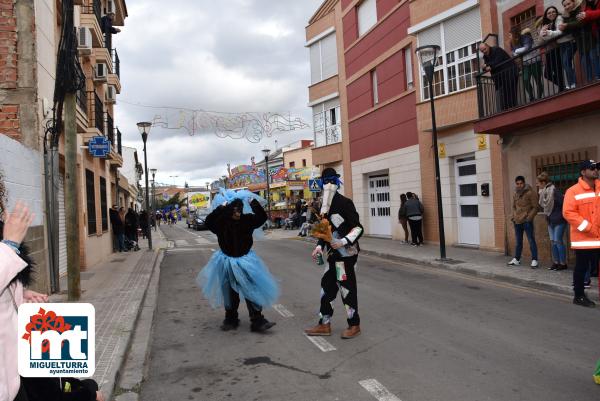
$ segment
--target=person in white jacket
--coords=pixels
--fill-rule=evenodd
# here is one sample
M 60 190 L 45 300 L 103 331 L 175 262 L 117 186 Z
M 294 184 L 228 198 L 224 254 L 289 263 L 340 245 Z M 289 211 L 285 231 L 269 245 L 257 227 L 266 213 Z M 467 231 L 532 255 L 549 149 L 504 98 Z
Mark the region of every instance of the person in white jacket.
M 21 244 L 33 219 L 33 215 L 23 203 L 18 202 L 12 213 L 5 212 L 2 234 L 2 240 L 0 244 L 0 401 L 7 401 L 20 400 L 24 395 L 18 372 L 17 353 L 17 329 L 18 325 L 17 314 L 18 306 L 25 302 L 47 302 L 47 296 L 30 290 L 24 290 L 23 282 L 17 277 L 29 264 L 19 256 L 21 251 Z

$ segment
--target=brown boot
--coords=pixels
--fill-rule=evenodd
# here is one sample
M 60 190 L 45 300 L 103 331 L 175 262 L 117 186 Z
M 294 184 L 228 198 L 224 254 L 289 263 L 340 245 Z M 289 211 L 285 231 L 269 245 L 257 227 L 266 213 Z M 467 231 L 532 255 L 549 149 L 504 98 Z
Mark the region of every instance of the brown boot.
M 350 326 L 342 332 L 341 337 L 343 339 L 351 339 L 358 336 L 361 332 L 359 324 L 354 326 Z
M 304 330 L 305 334 L 309 336 L 330 336 L 331 334 L 331 330 L 330 323 L 326 323 L 328 324 L 318 324 L 315 326 Z

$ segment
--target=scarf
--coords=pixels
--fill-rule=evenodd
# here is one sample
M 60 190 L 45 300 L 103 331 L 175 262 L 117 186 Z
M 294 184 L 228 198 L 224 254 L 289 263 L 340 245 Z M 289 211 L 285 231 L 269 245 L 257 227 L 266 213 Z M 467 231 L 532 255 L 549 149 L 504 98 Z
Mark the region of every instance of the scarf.
M 554 208 L 554 195 L 555 187 L 553 183 L 548 183 L 544 188 L 539 190 L 539 205 L 542 207 L 544 215 L 549 216 Z

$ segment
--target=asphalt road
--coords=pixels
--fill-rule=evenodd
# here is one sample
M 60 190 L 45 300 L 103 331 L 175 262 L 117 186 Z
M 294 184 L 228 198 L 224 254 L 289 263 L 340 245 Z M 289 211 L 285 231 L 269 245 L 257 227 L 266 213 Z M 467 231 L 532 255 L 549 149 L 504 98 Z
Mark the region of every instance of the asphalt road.
M 504 400 L 591 401 L 600 399 L 600 386 L 593 383 L 592 376 L 596 361 L 599 357 L 600 312 L 572 305 L 570 298 L 511 286 L 444 271 L 364 256 L 359 257 L 358 280 L 362 335 L 352 340 L 343 340 L 338 336 L 346 324 L 343 305 L 338 297 L 332 326 L 335 333 L 315 344 L 302 334 L 304 328 L 317 322 L 321 269 L 310 258 L 311 244 L 292 239 L 258 241 L 254 247 L 280 281 L 282 296 L 276 309 L 265 310 L 266 317 L 278 323 L 268 334 L 251 333 L 244 304 L 240 305 L 241 326 L 235 332 L 222 332 L 218 329 L 225 312 L 210 308 L 195 284 L 195 277 L 217 246 L 213 234 L 188 230 L 181 224 L 174 227 L 161 227 L 175 247 L 167 250 L 161 269 L 159 299 L 151 348 L 148 379 L 142 386 L 141 400 L 270 400 L 303 401 L 313 400 L 458 401 Z

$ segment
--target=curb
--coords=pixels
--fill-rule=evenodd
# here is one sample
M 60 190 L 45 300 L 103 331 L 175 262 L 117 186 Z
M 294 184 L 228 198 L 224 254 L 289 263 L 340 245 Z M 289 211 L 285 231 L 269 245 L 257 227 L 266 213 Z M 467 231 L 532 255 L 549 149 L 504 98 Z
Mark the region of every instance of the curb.
M 548 282 L 508 276 L 491 272 L 483 272 L 476 269 L 458 264 L 449 264 L 434 260 L 426 260 L 394 255 L 382 252 L 370 251 L 363 248 L 360 252 L 364 255 L 377 257 L 400 262 L 416 264 L 421 266 L 437 268 L 486 279 L 538 290 L 553 292 L 562 295 L 572 296 L 573 292 L 572 287 L 554 283 Z M 597 291 L 587 291 L 588 298 L 594 299 L 598 299 L 598 295 Z M 317 243 L 313 239 L 307 238 L 299 238 L 299 240 L 310 243 Z
M 125 349 L 126 349 L 122 359 L 119 364 L 114 375 L 114 381 L 107 392 L 105 399 L 108 400 L 115 400 L 115 393 L 118 388 L 118 384 L 121 379 L 122 373 L 133 342 L 133 338 L 145 303 L 148 295 L 148 291 L 154 275 L 164 256 L 164 248 L 157 248 L 154 252 L 153 264 L 150 276 L 142 297 L 138 310 L 134 319 L 132 329 L 130 330 Z

